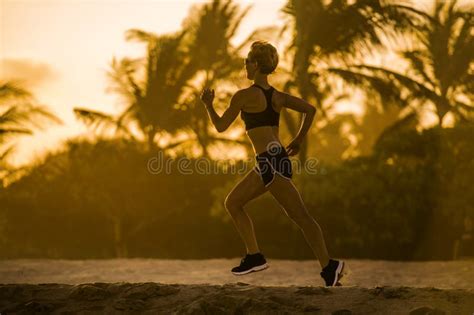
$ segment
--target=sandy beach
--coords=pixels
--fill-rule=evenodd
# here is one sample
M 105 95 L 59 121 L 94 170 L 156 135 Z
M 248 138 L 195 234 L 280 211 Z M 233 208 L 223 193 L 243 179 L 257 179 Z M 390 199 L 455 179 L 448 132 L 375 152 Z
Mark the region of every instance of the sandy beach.
M 2 314 L 38 312 L 42 311 L 56 313 L 67 312 L 71 313 L 86 312 L 97 313 L 134 312 L 156 314 L 472 314 L 474 310 L 474 290 L 397 287 L 376 287 L 371 289 L 358 287 L 344 287 L 330 288 L 307 286 L 254 286 L 242 282 L 223 285 L 195 285 L 149 283 L 94 283 L 77 285 L 57 284 L 20 284 L 0 285 L 0 307 Z
M 58 260 L 28 259 L 0 261 L 0 313 L 5 314 L 45 311 L 49 313 L 76 312 L 97 313 L 212 314 L 470 314 L 474 314 L 474 260 L 415 262 L 405 262 L 358 260 L 347 260 L 348 272 L 344 279 L 342 287 L 325 288 L 318 274 L 319 268 L 315 261 L 267 260 L 270 266 L 267 270 L 237 277 L 230 273 L 230 268 L 240 260 L 236 259 L 185 260 L 137 259 L 89 260 Z

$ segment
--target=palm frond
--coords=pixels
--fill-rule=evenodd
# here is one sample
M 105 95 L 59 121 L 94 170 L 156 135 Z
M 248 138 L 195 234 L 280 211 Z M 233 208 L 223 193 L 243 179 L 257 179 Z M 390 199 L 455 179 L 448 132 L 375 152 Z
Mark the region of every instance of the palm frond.
M 433 80 L 428 73 L 427 66 L 427 59 L 424 55 L 423 51 L 417 50 L 410 51 L 404 51 L 401 53 L 403 58 L 405 58 L 409 60 L 413 69 L 417 75 L 423 79 L 424 83 L 428 85 L 430 89 L 434 90 L 436 88 L 436 84 Z
M 0 143 L 3 143 L 5 139 L 5 137 L 12 135 L 21 134 L 33 134 L 32 130 L 19 128 L 9 127 L 0 127 Z
M 431 23 L 435 23 L 437 21 L 431 15 L 423 11 L 417 9 L 411 6 L 400 4 L 391 4 L 390 7 L 391 8 L 397 9 L 397 11 L 403 11 L 413 14 L 410 16 L 414 19 L 419 19 L 426 20 Z M 413 26 L 420 26 L 417 24 L 413 24 Z
M 466 111 L 470 113 L 474 113 L 474 105 L 470 105 L 460 101 L 455 101 L 455 105 L 460 108 L 461 108 Z
M 128 29 L 125 33 L 125 39 L 128 41 L 135 41 L 143 43 L 149 43 L 149 42 L 157 39 L 158 37 L 159 36 L 151 32 L 146 32 L 142 30 L 138 29 Z
M 105 90 L 108 92 L 113 92 L 118 94 L 124 98 L 128 102 L 132 102 L 136 101 L 136 95 L 134 89 L 129 85 L 130 79 L 137 70 L 142 61 L 141 59 L 134 59 L 124 58 L 118 61 L 114 56 L 109 64 L 110 69 L 106 71 L 106 75 L 110 82 L 110 86 Z
M 15 151 L 15 147 L 12 145 L 7 148 L 3 150 L 4 151 L 0 153 L 0 167 L 8 157 Z
M 472 18 L 460 19 L 460 25 L 461 23 L 459 34 L 453 39 L 454 43 L 452 45 L 450 75 L 450 81 L 454 84 L 462 80 L 463 77 L 469 75 L 470 66 L 474 60 L 474 53 L 472 53 L 474 50 L 474 37 L 473 33 L 474 29 L 474 18 L 470 17 Z
M 264 27 L 260 27 L 256 29 L 253 30 L 243 41 L 236 46 L 234 50 L 233 50 L 235 54 L 240 55 L 242 54 L 244 48 L 248 47 L 253 41 L 262 39 L 263 38 L 269 38 L 273 36 L 274 34 L 278 33 L 279 29 L 277 27 L 273 26 L 266 26 Z
M 30 125 L 35 127 L 41 129 L 45 127 L 47 123 L 53 123 L 62 124 L 63 122 L 62 120 L 48 110 L 45 106 L 39 105 L 34 105 L 27 103 L 23 103 L 21 104 L 12 106 L 0 115 L 0 126 L 26 126 Z
M 12 98 L 19 99 L 28 99 L 32 97 L 32 93 L 27 90 L 21 87 L 20 88 L 20 84 L 15 82 L 16 81 L 8 81 L 10 82 L 1 83 L 0 86 L 0 106 L 5 101 Z
M 236 9 L 234 13 L 233 14 L 234 17 L 232 21 L 232 25 L 229 27 L 229 31 L 227 33 L 227 37 L 229 40 L 235 36 L 238 28 L 241 24 L 252 8 L 254 6 L 250 5 L 245 8 L 242 9 L 240 13 Z
M 401 96 L 400 87 L 396 85 L 394 81 L 382 76 L 377 76 L 371 73 L 365 73 L 349 69 L 337 68 L 329 68 L 325 71 L 336 75 L 352 86 L 358 88 L 362 88 L 365 92 L 371 91 L 377 94 L 384 101 L 381 103 L 385 106 L 389 106 L 393 104 L 399 107 L 403 107 L 407 106 L 407 100 Z
M 75 107 L 73 110 L 75 115 L 78 120 L 82 121 L 85 125 L 89 127 L 93 130 L 99 133 L 109 129 L 115 129 L 115 133 L 119 130 L 125 131 L 127 134 L 129 131 L 125 126 L 118 124 L 117 120 L 111 115 L 100 112 L 82 108 Z
M 379 77 L 384 77 L 388 80 L 394 81 L 395 80 L 402 85 L 410 90 L 412 94 L 421 99 L 425 99 L 430 100 L 437 103 L 440 97 L 436 92 L 430 89 L 421 82 L 409 77 L 391 70 L 379 67 L 364 65 L 356 65 L 349 67 L 356 69 L 364 69 L 370 71 Z

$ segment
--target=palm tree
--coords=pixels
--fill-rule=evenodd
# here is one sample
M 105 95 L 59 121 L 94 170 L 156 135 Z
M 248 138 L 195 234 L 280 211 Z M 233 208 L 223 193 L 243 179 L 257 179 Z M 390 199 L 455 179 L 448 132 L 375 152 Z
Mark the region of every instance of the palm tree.
M 12 81 L 0 83 L 0 107 L 3 111 L 0 112 L 0 179 L 1 177 L 0 187 L 4 187 L 4 179 L 14 171 L 7 162 L 7 158 L 14 152 L 14 144 L 4 148 L 7 143 L 14 137 L 22 135 L 29 135 L 33 134 L 33 129 L 36 128 L 42 129 L 46 123 L 56 123 L 61 124 L 62 120 L 47 110 L 45 106 L 34 104 L 36 101 L 31 93 L 15 82 Z
M 126 32 L 126 40 L 134 40 L 147 44 L 147 54 L 144 59 L 132 60 L 125 58 L 120 61 L 113 58 L 111 65 L 112 70 L 107 73 L 112 82 L 111 90 L 118 93 L 125 101 L 127 107 L 118 117 L 77 107 L 74 110 L 76 115 L 90 125 L 116 126 L 116 130 L 131 135 L 130 130 L 132 124 L 136 125 L 141 132 L 150 150 L 156 147 L 155 141 L 156 135 L 160 132 L 176 133 L 186 126 L 185 107 L 181 100 L 184 90 L 187 86 L 187 82 L 192 78 L 196 70 L 189 57 L 183 49 L 182 40 L 186 32 L 182 31 L 169 35 L 157 35 L 132 28 Z
M 381 36 L 389 34 L 395 18 L 403 22 L 396 26 L 401 29 L 406 28 L 406 18 L 392 4 L 383 4 L 379 1 L 370 1 L 358 0 L 354 1 L 340 0 L 327 1 L 317 0 L 312 1 L 298 0 L 289 0 L 282 10 L 289 18 L 289 28 L 293 36 L 293 40 L 288 49 L 292 53 L 294 78 L 286 84 L 285 89 L 296 88 L 301 97 L 305 99 L 313 99 L 316 106 L 322 114 L 319 119 L 329 119 L 326 113 L 331 107 L 323 107 L 323 99 L 332 93 L 325 93 L 328 88 L 327 73 L 320 68 L 326 63 L 339 64 L 362 57 L 383 47 Z M 307 143 L 305 142 L 302 147 L 300 157 L 304 163 L 307 153 Z M 296 125 L 286 113 L 283 116 L 288 125 Z
M 187 50 L 197 70 L 196 77 L 201 78 L 194 86 L 188 100 L 190 114 L 188 114 L 190 131 L 195 134 L 196 139 L 201 147 L 204 156 L 208 156 L 208 147 L 212 144 L 218 142 L 236 142 L 249 146 L 243 139 L 232 140 L 216 135 L 210 127 L 207 113 L 199 101 L 199 93 L 205 86 L 212 86 L 218 81 L 232 84 L 236 81 L 243 67 L 243 60 L 240 56 L 243 48 L 262 33 L 269 29 L 257 29 L 241 43 L 234 47 L 231 42 L 243 20 L 251 8 L 251 5 L 243 9 L 231 0 L 213 0 L 212 2 L 197 5 L 194 9 L 190 10 L 190 14 L 183 23 L 183 28 L 187 30 L 186 43 Z M 231 94 L 230 92 L 220 92 L 216 104 L 226 104 Z
M 117 116 L 80 107 L 74 109 L 76 117 L 97 131 L 103 132 L 112 129 L 119 135 L 134 138 L 129 128 L 132 123 L 137 124 L 150 148 L 154 146 L 154 137 L 160 132 L 173 135 L 179 132 L 184 132 L 195 135 L 173 143 L 161 149 L 170 149 L 183 144 L 188 144 L 197 140 L 202 149 L 202 154 L 207 156 L 209 146 L 215 142 L 230 143 L 238 143 L 250 150 L 250 146 L 242 137 L 234 140 L 214 134 L 210 128 L 207 114 L 199 101 L 199 94 L 204 86 L 210 86 L 219 81 L 235 84 L 244 61 L 239 56 L 246 45 L 263 33 L 268 32 L 269 28 L 257 29 L 245 40 L 235 47 L 230 43 L 243 19 L 251 7 L 242 10 L 231 0 L 215 0 L 206 4 L 199 4 L 190 10 L 190 14 L 183 22 L 183 30 L 173 35 L 163 35 L 159 36 L 139 30 L 129 30 L 126 38 L 148 43 L 148 54 L 145 61 L 125 58 L 119 62 L 114 59 L 112 63 L 112 70 L 109 75 L 114 85 L 111 90 L 123 96 L 128 108 Z M 225 104 L 231 94 L 220 92 L 216 103 Z M 141 69 L 146 69 L 141 82 L 137 82 L 135 78 Z
M 435 1 L 433 11 L 431 15 L 411 7 L 403 6 L 397 6 L 413 16 L 412 31 L 414 35 L 414 48 L 403 50 L 399 54 L 411 65 L 406 73 L 401 73 L 395 70 L 379 67 L 364 65 L 353 65 L 344 70 L 338 69 L 329 69 L 348 82 L 357 85 L 362 85 L 377 92 L 384 98 L 396 96 L 402 104 L 412 106 L 414 110 L 421 110 L 425 104 L 432 104 L 438 119 L 438 125 L 442 126 L 443 120 L 448 113 L 452 114 L 456 122 L 467 121 L 474 111 L 473 101 L 474 97 L 474 38 L 473 34 L 474 12 L 472 8 L 462 9 L 457 6 L 455 0 L 449 1 Z M 399 95 L 406 95 L 403 99 Z

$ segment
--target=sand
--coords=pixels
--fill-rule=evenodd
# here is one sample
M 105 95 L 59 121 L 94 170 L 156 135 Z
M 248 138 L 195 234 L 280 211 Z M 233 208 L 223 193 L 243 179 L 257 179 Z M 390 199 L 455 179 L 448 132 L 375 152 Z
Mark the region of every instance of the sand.
M 235 277 L 228 270 L 241 260 L 234 259 L 190 260 L 123 259 L 109 260 L 0 260 L 0 314 L 21 313 L 29 314 L 40 311 L 51 313 L 142 313 L 165 314 L 470 314 L 474 314 L 474 260 L 417 262 L 397 262 L 362 260 L 346 260 L 349 273 L 343 280 L 344 287 L 325 288 L 319 277 L 319 267 L 315 261 L 299 261 L 268 259 L 269 268 L 263 271 Z

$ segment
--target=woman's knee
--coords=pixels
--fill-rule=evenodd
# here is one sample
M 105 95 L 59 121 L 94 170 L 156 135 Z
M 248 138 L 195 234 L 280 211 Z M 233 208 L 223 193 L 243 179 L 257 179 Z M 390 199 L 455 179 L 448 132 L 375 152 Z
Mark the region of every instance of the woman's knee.
M 229 194 L 225 199 L 224 203 L 225 209 L 229 212 L 231 212 L 240 211 L 243 206 L 243 203 L 235 196 L 231 194 Z

